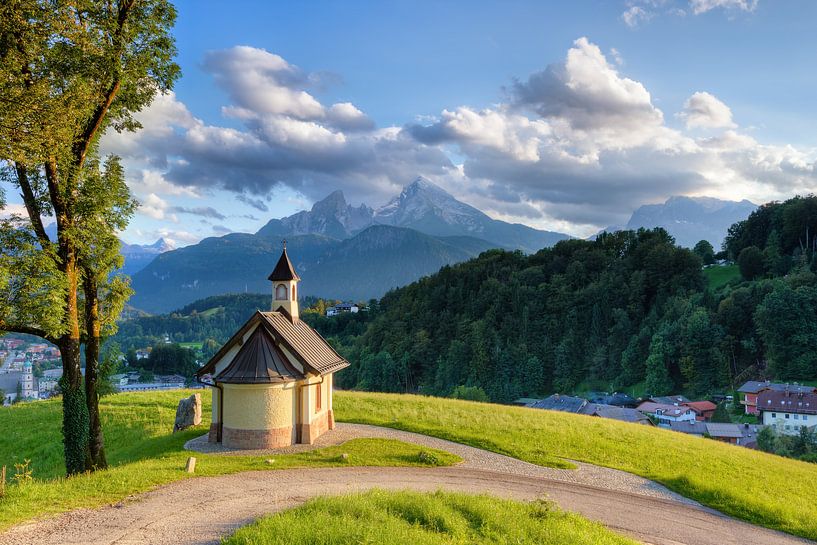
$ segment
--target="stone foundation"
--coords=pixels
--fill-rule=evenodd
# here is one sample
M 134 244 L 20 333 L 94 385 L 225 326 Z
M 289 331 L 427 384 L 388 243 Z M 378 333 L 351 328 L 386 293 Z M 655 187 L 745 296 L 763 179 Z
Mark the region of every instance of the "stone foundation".
M 334 428 L 334 419 L 332 411 L 327 411 L 314 419 L 308 424 L 303 424 L 299 425 L 300 443 L 307 444 L 313 444 L 318 437 L 327 431 Z
M 218 438 L 220 427 L 220 423 L 211 423 L 210 428 L 208 434 L 208 443 L 215 443 L 219 442 Z
M 222 443 L 225 448 L 248 449 L 267 449 L 278 448 L 292 445 L 292 428 L 288 427 L 266 430 L 243 430 L 224 427 L 222 431 Z

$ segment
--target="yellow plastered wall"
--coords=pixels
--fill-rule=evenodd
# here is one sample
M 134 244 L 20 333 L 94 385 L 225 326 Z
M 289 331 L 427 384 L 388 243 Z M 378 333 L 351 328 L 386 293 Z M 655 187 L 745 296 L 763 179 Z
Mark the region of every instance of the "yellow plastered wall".
M 318 417 L 325 414 L 331 407 L 332 374 L 324 375 L 322 382 L 320 377 L 311 377 L 306 381 L 304 381 L 301 395 L 304 411 L 301 423 L 308 424 Z M 318 384 L 320 384 L 322 402 L 320 411 L 317 410 L 317 396 Z
M 295 382 L 284 384 L 245 384 L 223 384 L 225 401 L 223 414 L 224 418 L 224 426 L 232 429 L 249 430 L 270 430 L 293 426 L 296 410 Z M 293 427 L 293 441 L 295 431 Z
M 242 343 L 237 343 L 220 359 L 216 362 L 212 376 L 215 377 L 225 369 L 233 360 L 243 345 L 258 326 L 257 324 L 242 336 Z M 217 388 L 212 388 L 213 394 L 211 409 L 212 413 L 212 423 L 219 423 L 219 407 L 221 403 L 220 393 Z

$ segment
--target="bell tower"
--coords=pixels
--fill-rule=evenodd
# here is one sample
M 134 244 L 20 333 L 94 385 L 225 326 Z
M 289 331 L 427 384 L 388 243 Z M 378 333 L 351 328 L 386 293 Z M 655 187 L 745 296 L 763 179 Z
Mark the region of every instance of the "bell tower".
M 272 283 L 272 311 L 284 310 L 292 317 L 293 321 L 297 320 L 299 317 L 297 285 L 300 279 L 288 257 L 286 246 L 286 240 L 282 240 L 283 250 L 278 262 L 273 271 L 268 278 Z

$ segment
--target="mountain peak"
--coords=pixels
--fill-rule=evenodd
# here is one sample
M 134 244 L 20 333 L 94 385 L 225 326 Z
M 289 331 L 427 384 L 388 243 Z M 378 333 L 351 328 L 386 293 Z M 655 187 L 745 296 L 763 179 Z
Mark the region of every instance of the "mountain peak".
M 148 248 L 155 249 L 161 253 L 175 249 L 175 245 L 171 242 L 167 240 L 163 237 L 158 238 L 153 244 L 145 246 Z
M 454 200 L 453 196 L 440 186 L 435 184 L 423 176 L 418 176 L 409 184 L 404 187 L 401 196 L 422 193 L 434 193 L 448 197 Z
M 342 190 L 335 190 L 323 199 L 314 203 L 312 207 L 312 211 L 330 208 L 345 208 L 347 204 L 344 194 Z

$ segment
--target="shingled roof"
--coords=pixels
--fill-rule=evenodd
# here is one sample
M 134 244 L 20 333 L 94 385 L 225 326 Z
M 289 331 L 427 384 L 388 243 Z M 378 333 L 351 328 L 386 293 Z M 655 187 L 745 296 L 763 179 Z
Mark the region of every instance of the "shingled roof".
M 291 382 L 305 378 L 303 374 L 290 364 L 287 358 L 276 345 L 272 335 L 267 328 L 262 325 L 257 328 L 243 345 L 229 366 L 215 377 L 215 381 L 230 384 L 262 384 Z
M 781 383 L 775 383 L 768 381 L 763 382 L 757 381 L 746 381 L 737 391 L 741 393 L 750 393 L 755 394 L 765 390 L 782 391 L 789 391 L 793 393 L 808 393 L 817 391 L 814 387 L 795 384 Z
M 200 377 L 214 372 L 216 363 L 222 359 L 230 349 L 242 339 L 253 326 L 258 325 L 258 328 L 263 328 L 277 348 L 282 347 L 291 353 L 306 371 L 321 375 L 334 372 L 349 366 L 349 362 L 339 355 L 318 333 L 302 320 L 297 319 L 293 320 L 288 314 L 281 312 L 263 312 L 257 311 L 239 330 L 195 375 Z M 245 345 L 250 343 L 252 337 L 246 341 Z
M 276 333 L 280 335 L 279 340 L 289 347 L 299 360 L 308 367 L 320 374 L 330 373 L 349 366 L 349 362 L 342 358 L 320 334 L 300 319 L 292 321 L 284 312 L 261 312 L 260 314 Z
M 295 280 L 299 281 L 300 279 L 288 257 L 288 256 L 285 246 L 280 258 L 271 274 L 269 275 L 268 280 L 273 281 L 286 281 Z

